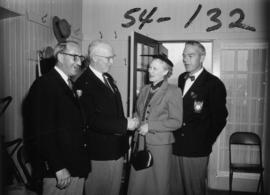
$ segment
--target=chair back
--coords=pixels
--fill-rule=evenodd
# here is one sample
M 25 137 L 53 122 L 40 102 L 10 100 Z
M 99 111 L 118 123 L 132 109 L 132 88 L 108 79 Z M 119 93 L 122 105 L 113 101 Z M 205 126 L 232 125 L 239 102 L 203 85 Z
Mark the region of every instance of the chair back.
M 231 166 L 232 160 L 232 154 L 231 149 L 232 145 L 241 145 L 254 146 L 258 146 L 259 150 L 259 163 L 262 167 L 262 156 L 261 141 L 260 137 L 255 133 L 251 132 L 235 132 L 230 136 L 229 141 L 229 162 Z
M 0 116 L 2 116 L 5 111 L 12 100 L 12 97 L 10 96 L 6 96 L 8 97 L 0 98 Z
M 2 151 L 3 161 L 3 174 L 5 179 L 6 185 L 10 185 L 14 182 L 13 179 L 14 177 L 17 181 L 18 182 L 23 182 L 23 178 L 19 171 L 13 158 L 13 156 L 18 150 L 18 149 L 22 142 L 22 140 L 21 138 L 17 138 L 17 139 L 10 141 L 4 143 L 4 146 Z
M 36 177 L 35 173 L 35 167 L 32 166 L 33 164 L 32 160 L 30 158 L 30 154 L 28 154 L 28 153 L 25 148 L 26 148 L 25 145 L 22 145 L 19 149 L 17 153 L 17 159 L 20 166 L 25 177 L 25 179 L 24 183 L 27 188 L 28 189 L 37 193 L 37 194 L 41 194 L 42 190 L 42 178 Z
M 25 184 L 30 183 L 32 181 L 31 172 L 31 168 L 29 160 L 24 149 L 24 148 L 23 144 L 18 150 L 17 155 L 17 159 L 22 170 L 26 180 Z
M 259 136 L 257 134 L 250 132 L 236 132 L 234 133 L 230 136 L 229 144 L 230 142 L 230 144 L 243 145 L 260 145 L 261 143 Z

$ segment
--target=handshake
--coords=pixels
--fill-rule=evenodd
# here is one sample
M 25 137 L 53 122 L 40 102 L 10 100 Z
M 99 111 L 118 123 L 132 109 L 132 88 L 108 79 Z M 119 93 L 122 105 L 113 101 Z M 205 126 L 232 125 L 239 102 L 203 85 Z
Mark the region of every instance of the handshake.
M 132 131 L 136 129 L 140 124 L 140 122 L 138 118 L 134 117 L 135 118 L 127 118 L 127 123 L 128 121 L 127 128 L 127 129 Z

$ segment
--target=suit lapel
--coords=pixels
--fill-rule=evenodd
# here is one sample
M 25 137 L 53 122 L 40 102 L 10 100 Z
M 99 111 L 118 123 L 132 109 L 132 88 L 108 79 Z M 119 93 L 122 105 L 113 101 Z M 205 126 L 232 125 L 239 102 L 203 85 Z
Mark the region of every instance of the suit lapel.
M 185 77 L 188 73 L 186 72 L 183 76 L 182 74 L 178 81 L 178 86 L 182 91 L 183 93 L 184 90 L 185 80 L 186 82 Z
M 94 81 L 97 85 L 98 87 L 103 89 L 104 90 L 109 94 L 112 95 L 114 94 L 111 89 L 108 88 L 97 76 L 93 73 L 89 67 L 86 70 L 86 72 L 88 76 L 88 81 L 89 79 L 91 83 L 92 82 Z M 115 89 L 115 86 L 112 85 L 110 81 L 111 86 Z
M 64 80 L 58 72 L 54 69 L 52 71 L 52 76 L 55 80 L 61 87 L 65 93 L 66 94 L 74 100 L 76 100 L 75 96 L 74 96 L 73 92 L 68 86 Z
M 207 74 L 207 71 L 205 70 L 203 70 L 201 74 L 198 77 L 193 84 L 189 89 L 184 96 L 184 99 L 191 97 L 193 91 L 195 91 L 203 84 Z
M 83 76 L 86 76 L 84 85 L 88 85 L 88 82 L 90 82 L 92 83 L 91 86 L 95 86 L 95 89 L 99 91 L 99 90 L 103 90 L 102 94 L 105 93 L 111 98 L 114 98 L 116 102 L 118 111 L 122 117 L 123 113 L 123 112 L 121 96 L 118 90 L 116 85 L 112 82 L 110 78 L 108 78 L 108 80 L 113 88 L 115 92 L 114 92 L 109 88 L 93 73 L 89 67 L 85 70 L 85 72 L 86 75 Z

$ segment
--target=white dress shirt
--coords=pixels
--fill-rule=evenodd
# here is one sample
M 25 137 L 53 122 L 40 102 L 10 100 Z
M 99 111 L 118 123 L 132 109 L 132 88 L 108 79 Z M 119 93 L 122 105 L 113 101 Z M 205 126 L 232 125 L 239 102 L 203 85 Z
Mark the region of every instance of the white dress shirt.
M 92 67 L 89 65 L 90 70 L 104 83 L 105 85 L 105 83 L 102 73 L 96 70 Z
M 68 76 L 59 68 L 56 66 L 54 66 L 55 69 L 60 75 L 68 86 L 69 86 Z
M 184 86 L 183 95 L 183 97 L 186 93 L 191 87 L 201 73 L 202 73 L 203 69 L 202 67 L 201 69 L 192 75 L 189 76 L 194 76 L 195 78 L 192 82 L 190 78 L 187 79 Z

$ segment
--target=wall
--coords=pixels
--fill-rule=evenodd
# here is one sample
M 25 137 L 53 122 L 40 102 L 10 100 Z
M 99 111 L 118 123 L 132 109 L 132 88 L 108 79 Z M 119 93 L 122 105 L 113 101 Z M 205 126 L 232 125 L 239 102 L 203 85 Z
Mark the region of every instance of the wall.
M 265 33 L 263 1 L 243 0 L 228 0 L 224 1 L 214 0 L 200 1 L 180 0 L 170 0 L 166 1 L 158 0 L 150 0 L 146 1 L 138 0 L 131 0 L 127 1 L 123 0 L 101 0 L 97 1 L 93 0 L 83 0 L 83 49 L 86 54 L 87 47 L 91 40 L 101 38 L 113 42 L 115 47 L 117 56 L 115 64 L 115 68 L 127 69 L 125 63 L 127 58 L 128 44 L 127 40 L 132 31 L 136 31 L 152 37 L 158 40 L 175 40 L 198 39 L 204 40 L 249 39 L 264 39 Z M 247 26 L 254 27 L 256 31 L 246 30 L 238 28 L 228 28 L 229 24 L 238 20 L 240 15 L 236 13 L 230 17 L 230 12 L 237 8 L 241 8 L 245 16 L 243 22 Z M 217 23 L 210 20 L 214 13 L 207 15 L 207 12 L 214 8 L 220 9 L 221 13 L 218 18 L 222 24 L 220 28 L 207 32 L 207 28 L 215 26 Z M 201 4 L 201 8 L 198 14 L 188 27 L 184 27 Z M 152 10 L 154 12 L 146 21 L 146 22 L 140 30 L 141 22 L 139 18 L 146 19 Z M 125 103 L 126 100 L 126 86 L 122 86 L 121 90 L 123 97 Z M 124 15 L 130 10 L 137 7 L 137 11 L 125 17 Z M 158 22 L 159 18 L 170 17 L 170 20 L 163 22 Z M 123 82 L 122 78 L 118 76 L 119 83 Z M 131 19 L 136 23 L 130 25 Z M 122 26 L 129 26 L 128 28 Z M 142 13 L 146 11 L 144 15 Z
M 48 46 L 54 47 L 56 43 L 52 29 L 52 16 L 59 16 L 60 19 L 65 18 L 72 26 L 71 38 L 81 42 L 82 36 L 81 26 L 82 18 L 82 1 L 74 0 L 30 0 L 26 1 L 22 0 L 14 0 L 10 1 L 4 0 L 0 0 L 0 6 L 17 13 L 21 16 L 0 19 L 0 64 L 1 68 L 0 75 L 0 97 L 11 95 L 13 99 L 4 116 L 1 120 L 1 129 L 5 129 L 0 134 L 4 134 L 5 138 L 5 142 L 22 136 L 22 126 L 21 107 L 23 99 L 36 76 L 35 71 L 36 73 L 37 56 L 38 52 Z
M 83 19 L 82 23 L 83 29 L 83 49 L 86 54 L 88 43 L 94 39 L 104 39 L 112 43 L 115 48 L 117 57 L 111 72 L 119 85 L 119 89 L 122 95 L 124 106 L 126 109 L 127 95 L 127 82 L 126 78 L 127 72 L 127 67 L 126 63 L 128 56 L 128 37 L 133 30 L 158 40 L 183 40 L 192 39 L 213 41 L 213 73 L 219 76 L 219 70 L 220 54 L 219 56 L 220 45 L 224 42 L 231 42 L 238 41 L 243 43 L 248 42 L 265 42 L 267 27 L 265 17 L 268 10 L 263 0 L 253 1 L 255 0 L 226 0 L 222 1 L 218 0 L 150 0 L 146 1 L 140 0 L 98 0 L 83 0 Z M 215 147 L 211 157 L 210 168 L 210 187 L 228 189 L 228 177 L 217 182 L 216 172 L 217 160 L 217 147 Z M 238 25 L 240 28 L 232 28 L 229 24 L 239 21 L 240 15 L 245 18 Z M 245 188 L 250 186 L 254 187 L 255 183 L 253 181 L 245 186 L 241 186 L 241 190 L 245 190 Z M 215 14 L 221 14 L 215 18 Z M 195 14 L 196 9 L 198 14 Z

